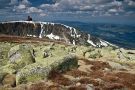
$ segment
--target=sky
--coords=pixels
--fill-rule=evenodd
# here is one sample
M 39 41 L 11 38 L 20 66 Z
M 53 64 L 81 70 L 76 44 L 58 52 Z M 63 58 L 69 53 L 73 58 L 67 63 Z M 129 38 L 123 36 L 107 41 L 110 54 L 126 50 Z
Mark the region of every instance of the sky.
M 44 21 L 63 20 L 68 20 L 88 22 L 97 22 L 95 21 L 102 22 L 120 22 L 135 23 L 135 0 L 0 0 L 0 21 L 19 20 L 26 20 L 28 15 L 32 16 L 35 21 Z

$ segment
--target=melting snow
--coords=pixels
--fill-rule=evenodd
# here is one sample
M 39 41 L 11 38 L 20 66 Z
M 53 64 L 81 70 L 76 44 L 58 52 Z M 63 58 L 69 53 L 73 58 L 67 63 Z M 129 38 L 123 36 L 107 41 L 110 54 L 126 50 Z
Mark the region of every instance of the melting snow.
M 93 46 L 95 47 L 97 46 L 93 43 L 94 42 L 90 40 L 90 34 L 88 34 L 88 38 L 87 42 Z
M 39 37 L 40 38 L 42 38 L 43 28 L 44 23 L 40 23 L 41 27 L 41 31 Z
M 75 40 L 73 40 L 73 45 L 76 45 Z
M 100 41 L 101 45 L 107 47 L 109 45 L 107 43 L 102 41 L 101 39 Z
M 33 35 L 33 37 L 38 37 L 35 35 Z
M 60 25 L 66 26 L 65 27 L 70 29 L 71 31 L 73 27 L 68 26 L 63 24 Z
M 56 40 L 60 39 L 60 37 L 52 34 L 52 33 L 48 35 L 45 36 L 48 37 L 50 39 L 56 39 Z
M 31 33 L 30 35 L 28 34 L 26 35 L 32 37 Z
M 78 35 L 76 30 L 77 29 L 73 28 L 71 30 L 71 37 L 76 38 L 78 38 L 82 35 Z
M 87 40 L 88 43 L 95 47 L 97 46 L 90 40 Z

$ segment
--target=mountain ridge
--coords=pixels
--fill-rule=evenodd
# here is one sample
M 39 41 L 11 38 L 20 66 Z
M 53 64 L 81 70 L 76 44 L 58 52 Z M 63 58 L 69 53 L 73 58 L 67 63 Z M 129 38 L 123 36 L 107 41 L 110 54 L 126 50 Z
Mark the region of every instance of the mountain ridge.
M 59 23 L 44 22 L 36 21 L 10 21 L 8 22 L 1 22 L 0 25 L 0 33 L 3 34 L 8 35 L 12 35 L 28 37 L 32 37 L 41 38 L 41 39 L 43 38 L 47 38 L 52 40 L 56 40 L 66 42 L 67 44 L 80 45 L 91 45 L 95 47 L 100 47 L 115 46 L 113 45 L 108 42 L 96 37 L 92 36 L 91 35 L 78 30 L 72 27 Z

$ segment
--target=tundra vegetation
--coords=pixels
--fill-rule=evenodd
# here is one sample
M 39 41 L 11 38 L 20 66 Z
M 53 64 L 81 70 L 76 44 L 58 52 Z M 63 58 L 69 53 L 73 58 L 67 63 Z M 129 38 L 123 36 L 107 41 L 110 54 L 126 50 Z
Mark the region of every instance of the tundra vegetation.
M 43 42 L 41 41 L 37 43 L 26 42 L 28 43 L 3 42 L 0 42 L 0 90 L 55 90 L 115 90 L 134 90 L 135 88 L 135 50 L 128 50 L 121 48 L 109 47 L 95 48 L 91 46 L 73 45 L 67 45 L 62 43 L 48 42 Z

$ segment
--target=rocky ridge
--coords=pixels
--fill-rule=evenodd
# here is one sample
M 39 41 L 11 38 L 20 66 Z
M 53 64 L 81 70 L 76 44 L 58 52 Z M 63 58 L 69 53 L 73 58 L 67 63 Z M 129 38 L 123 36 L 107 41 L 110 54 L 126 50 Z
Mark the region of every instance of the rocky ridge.
M 72 27 L 62 24 L 58 23 L 42 22 L 26 21 L 10 21 L 8 22 L 1 22 L 0 25 L 0 34 L 9 35 L 25 37 L 31 37 L 44 39 L 48 39 L 57 41 L 61 41 L 67 43 L 67 44 L 80 45 L 91 45 L 95 47 L 101 47 L 112 46 L 112 44 L 111 44 L 106 41 L 100 39 L 96 37 L 92 36 L 91 35 L 80 31 Z

